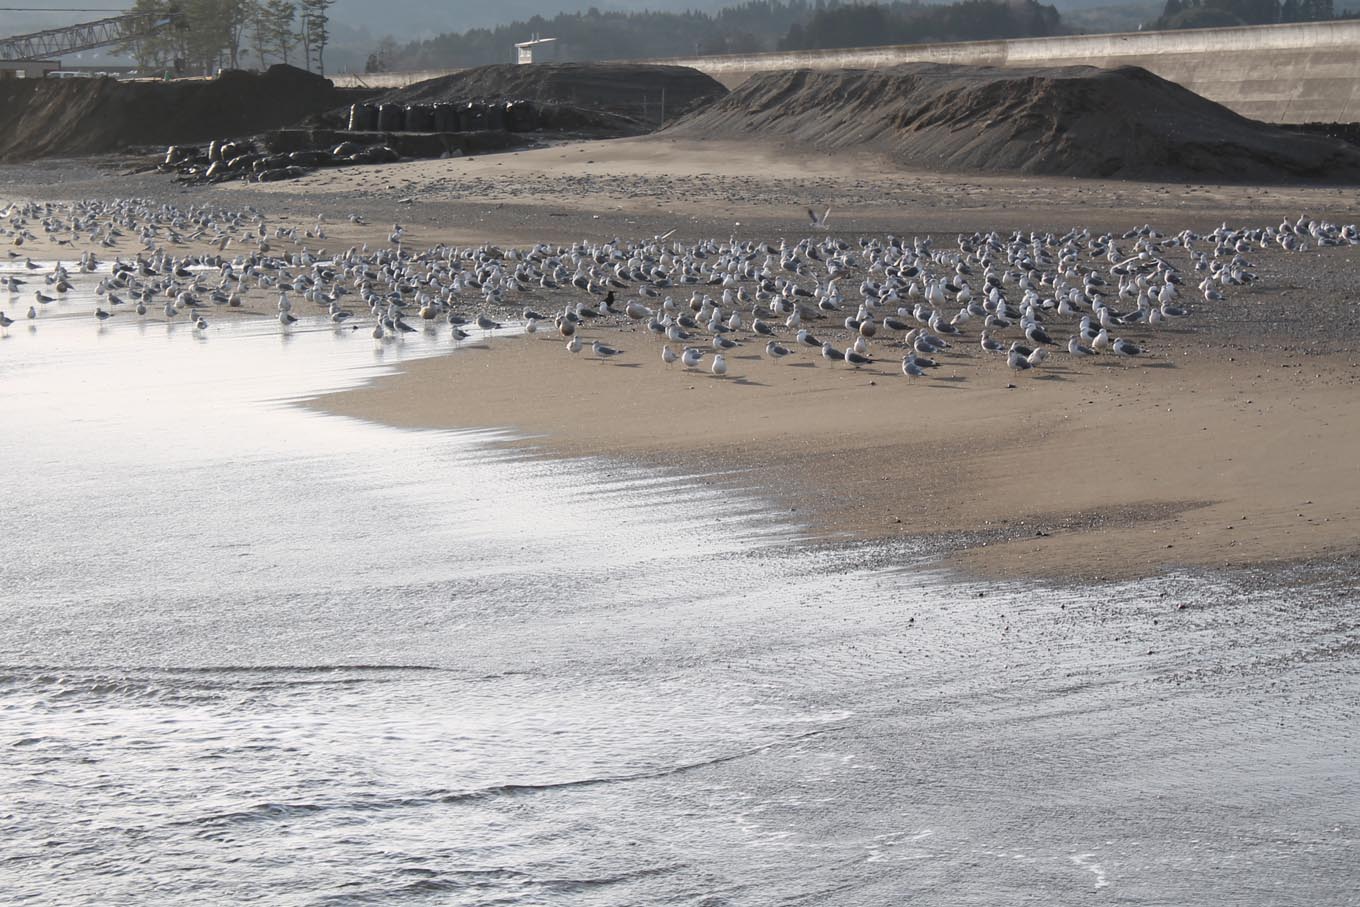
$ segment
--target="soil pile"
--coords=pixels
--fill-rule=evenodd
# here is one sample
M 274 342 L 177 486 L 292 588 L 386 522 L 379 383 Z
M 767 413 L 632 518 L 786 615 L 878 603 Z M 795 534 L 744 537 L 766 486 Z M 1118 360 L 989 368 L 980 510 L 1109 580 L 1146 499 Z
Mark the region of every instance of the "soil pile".
M 166 82 L 122 82 L 111 79 L 70 79 L 0 80 L 0 161 L 21 161 L 44 157 L 104 153 L 142 146 L 158 146 L 246 135 L 290 125 L 310 115 L 344 105 L 357 98 L 354 92 L 334 88 L 332 81 L 290 66 L 274 65 L 264 75 L 230 70 L 211 80 L 185 80 Z
M 492 100 L 528 100 L 603 112 L 650 124 L 668 121 L 723 97 L 728 91 L 721 83 L 692 68 L 680 66 L 615 63 L 544 63 L 531 65 L 497 64 L 484 66 L 417 83 L 382 97 L 381 102 L 405 104 L 447 101 Z
M 825 151 L 861 149 L 886 153 L 908 168 L 1174 181 L 1273 182 L 1284 180 L 1360 181 L 1360 149 L 1334 138 L 1299 133 L 1252 121 L 1138 67 L 1096 68 L 1009 69 L 935 64 L 911 64 L 878 70 L 782 71 L 756 75 L 724 98 L 667 129 L 667 136 L 772 139 Z

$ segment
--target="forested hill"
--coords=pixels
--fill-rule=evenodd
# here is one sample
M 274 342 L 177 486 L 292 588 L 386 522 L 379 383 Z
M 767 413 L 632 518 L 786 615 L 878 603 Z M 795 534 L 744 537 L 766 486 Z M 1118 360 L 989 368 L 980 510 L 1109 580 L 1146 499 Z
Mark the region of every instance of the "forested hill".
M 907 2 L 873 5 L 801 0 L 754 0 L 714 12 L 618 12 L 595 9 L 546 18 L 539 16 L 494 28 L 472 29 L 405 44 L 386 39 L 369 61 L 370 69 L 427 69 L 472 66 L 509 61 L 512 45 L 539 35 L 558 39 L 567 58 L 579 61 L 629 59 L 818 48 L 1053 35 L 1064 30 L 1057 8 L 1030 0 L 972 0 L 944 5 Z

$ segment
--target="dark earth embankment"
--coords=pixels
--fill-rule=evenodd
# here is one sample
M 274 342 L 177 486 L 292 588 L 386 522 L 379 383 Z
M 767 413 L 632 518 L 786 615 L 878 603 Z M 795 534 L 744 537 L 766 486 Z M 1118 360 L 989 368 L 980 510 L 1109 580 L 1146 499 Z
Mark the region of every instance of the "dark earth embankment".
M 727 95 L 727 88 L 709 76 L 689 67 L 630 63 L 545 63 L 528 66 L 501 64 L 484 66 L 417 83 L 383 96 L 379 102 L 406 104 L 479 99 L 525 100 L 568 105 L 600 111 L 653 124 L 696 110 Z
M 228 71 L 213 79 L 163 82 L 84 79 L 0 80 L 0 161 L 13 162 L 49 157 L 107 153 L 139 147 L 201 142 L 223 137 L 249 135 L 294 124 L 308 116 L 345 105 L 372 92 L 337 89 L 330 80 L 290 66 L 276 65 L 263 74 Z
M 1014 173 L 1095 178 L 1217 182 L 1360 181 L 1360 149 L 1336 138 L 1303 134 L 1245 118 L 1182 87 L 1134 66 L 1108 70 L 1091 67 L 1011 69 L 935 64 L 910 64 L 878 70 L 796 70 L 757 74 L 729 94 L 664 131 L 672 137 L 764 140 L 828 152 L 858 150 L 885 153 L 908 169 Z

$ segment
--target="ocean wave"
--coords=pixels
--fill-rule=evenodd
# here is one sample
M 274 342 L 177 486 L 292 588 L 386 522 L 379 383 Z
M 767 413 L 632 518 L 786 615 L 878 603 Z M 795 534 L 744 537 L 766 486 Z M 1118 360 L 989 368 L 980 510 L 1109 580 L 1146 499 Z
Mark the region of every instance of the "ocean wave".
M 669 778 L 746 758 L 826 733 L 831 728 L 821 728 L 800 734 L 791 735 L 757 746 L 700 760 L 633 773 L 539 782 L 510 782 L 463 790 L 436 789 L 404 797 L 341 800 L 332 802 L 263 802 L 241 809 L 176 821 L 171 826 L 216 827 L 283 820 L 326 812 L 369 812 L 426 807 L 504 798 L 515 798 L 557 791 Z
M 593 877 L 540 876 L 532 872 L 502 867 L 432 870 L 421 867 L 402 867 L 396 870 L 397 880 L 378 882 L 363 889 L 331 894 L 320 898 L 314 903 L 333 907 L 346 905 L 403 903 L 406 897 L 453 892 L 470 887 L 483 888 L 490 882 L 505 881 L 519 890 L 531 888 L 550 894 L 567 894 L 634 882 L 669 874 L 684 869 L 683 863 L 671 863 L 665 865 L 640 867 L 632 870 Z M 413 879 L 402 879 L 403 876 L 418 876 Z

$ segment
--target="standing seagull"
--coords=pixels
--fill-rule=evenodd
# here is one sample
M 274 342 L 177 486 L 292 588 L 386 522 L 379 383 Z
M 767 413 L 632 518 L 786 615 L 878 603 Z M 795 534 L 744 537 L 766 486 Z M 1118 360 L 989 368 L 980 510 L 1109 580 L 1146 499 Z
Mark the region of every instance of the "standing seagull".
M 622 351 L 604 344 L 601 341 L 597 340 L 592 343 L 592 351 L 597 358 L 603 361 L 621 354 Z
M 1136 345 L 1122 338 L 1116 338 L 1111 345 L 1111 349 L 1118 355 L 1129 357 L 1134 357 L 1142 354 L 1142 349 Z
M 711 369 L 713 374 L 718 377 L 724 377 L 727 373 L 727 363 L 725 357 L 720 353 L 716 353 L 713 358 Z
M 872 363 L 873 361 L 870 357 L 857 352 L 851 348 L 847 348 L 844 353 L 844 360 L 854 368 L 858 368 L 863 365 Z

